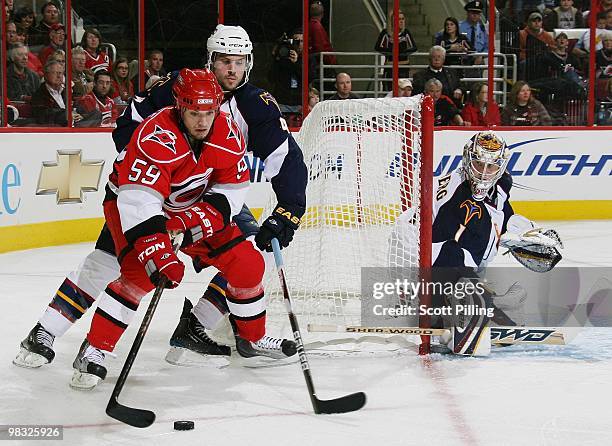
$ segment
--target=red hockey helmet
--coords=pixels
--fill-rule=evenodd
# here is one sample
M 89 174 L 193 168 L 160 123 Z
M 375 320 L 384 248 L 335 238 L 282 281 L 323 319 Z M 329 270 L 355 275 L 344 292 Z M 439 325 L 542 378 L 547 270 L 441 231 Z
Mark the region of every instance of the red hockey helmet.
M 173 92 L 176 99 L 176 104 L 179 109 L 184 108 L 200 111 L 218 109 L 223 101 L 223 92 L 214 74 L 209 69 L 190 69 L 184 68 L 180 72 L 173 86 Z

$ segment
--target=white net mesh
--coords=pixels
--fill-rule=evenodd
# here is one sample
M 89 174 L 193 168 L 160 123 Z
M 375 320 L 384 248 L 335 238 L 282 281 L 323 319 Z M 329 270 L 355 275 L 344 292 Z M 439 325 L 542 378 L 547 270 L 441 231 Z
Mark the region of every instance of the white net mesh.
M 398 98 L 328 101 L 318 104 L 306 119 L 296 139 L 302 150 L 309 173 L 307 191 L 307 210 L 293 242 L 283 251 L 286 274 L 295 311 L 303 327 L 308 324 L 361 325 L 361 267 L 419 266 L 419 183 L 421 136 L 421 96 L 409 98 Z M 267 268 L 265 287 L 270 300 L 269 318 L 274 319 L 275 313 L 286 318 L 281 306 L 282 294 L 274 268 Z M 267 217 L 277 202 L 273 198 L 262 216 Z

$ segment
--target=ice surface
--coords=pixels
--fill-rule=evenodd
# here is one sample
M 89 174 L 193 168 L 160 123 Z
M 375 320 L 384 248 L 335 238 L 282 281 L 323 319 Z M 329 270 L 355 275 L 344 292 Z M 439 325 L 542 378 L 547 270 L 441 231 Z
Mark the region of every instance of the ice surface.
M 585 329 L 570 346 L 512 347 L 493 350 L 491 357 L 478 359 L 433 355 L 427 358 L 416 356 L 416 346 L 407 342 L 380 350 L 372 344 L 368 354 L 340 355 L 333 352 L 315 352 L 309 357 L 319 397 L 325 399 L 359 391 L 367 392 L 368 402 L 363 410 L 348 415 L 313 415 L 299 365 L 295 364 L 271 368 L 249 369 L 234 365 L 221 370 L 198 367 L 174 367 L 163 361 L 169 337 L 175 327 L 184 296 L 197 297 L 209 276 L 189 273 L 179 289 L 165 292 L 120 400 L 127 405 L 154 410 L 158 420 L 148 429 L 135 429 L 107 417 L 103 411 L 144 312 L 143 307 L 117 347 L 117 359 L 108 358 L 109 378 L 92 392 L 79 392 L 69 389 L 72 361 L 89 326 L 90 314 L 55 342 L 57 356 L 52 364 L 36 370 L 20 369 L 11 363 L 20 342 L 37 320 L 66 273 L 94 246 L 89 243 L 0 254 L 1 299 L 3 311 L 0 338 L 0 424 L 64 424 L 64 445 L 200 445 L 248 444 L 253 445 L 523 445 L 612 445 L 612 328 Z M 612 266 L 612 221 L 556 223 L 565 245 L 563 265 Z M 172 431 L 173 420 L 195 420 L 196 430 L 186 432 Z M 497 264 L 512 264 L 511 258 L 498 256 Z M 29 444 L 61 444 L 43 441 Z

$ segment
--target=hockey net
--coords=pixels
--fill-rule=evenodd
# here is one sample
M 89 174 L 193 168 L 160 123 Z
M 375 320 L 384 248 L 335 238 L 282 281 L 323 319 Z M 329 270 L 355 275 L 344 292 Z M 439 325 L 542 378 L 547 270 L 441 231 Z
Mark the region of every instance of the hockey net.
M 431 114 L 430 98 L 419 97 L 328 101 L 318 104 L 307 117 L 296 139 L 302 150 L 308 170 L 307 209 L 293 241 L 283 252 L 286 273 L 294 310 L 304 332 L 310 324 L 334 326 L 362 326 L 361 268 L 366 267 L 410 267 L 429 266 L 431 261 L 431 201 L 433 128 Z M 282 302 L 283 298 L 275 268 L 267 267 L 265 286 L 269 301 L 268 313 L 270 320 L 287 317 Z M 394 236 L 398 222 L 408 222 L 403 231 L 412 242 L 407 243 Z M 273 196 L 261 218 L 268 216 L 276 203 Z

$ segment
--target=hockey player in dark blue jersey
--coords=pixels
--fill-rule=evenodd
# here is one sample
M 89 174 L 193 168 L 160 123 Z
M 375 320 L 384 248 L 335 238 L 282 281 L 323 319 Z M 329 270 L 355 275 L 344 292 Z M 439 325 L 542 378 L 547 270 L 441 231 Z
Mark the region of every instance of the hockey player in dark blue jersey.
M 256 221 L 246 207 L 235 219 L 247 237 L 253 237 L 258 249 L 271 251 L 270 243 L 272 238 L 277 238 L 283 247 L 288 246 L 305 210 L 305 191 L 307 179 L 307 172 L 300 149 L 288 130 L 287 125 L 273 96 L 248 82 L 249 74 L 253 63 L 251 42 L 246 32 L 240 27 L 219 25 L 207 41 L 208 67 L 213 71 L 226 94 L 226 99 L 222 106 L 222 110 L 230 113 L 241 129 L 247 140 L 247 148 L 265 162 L 264 175 L 270 180 L 278 201 L 277 205 L 258 230 Z M 171 348 L 165 359 L 172 363 L 181 363 L 184 357 L 193 352 L 206 354 L 209 349 L 193 335 L 202 327 L 213 330 L 228 312 L 225 295 L 226 280 L 218 274 L 193 309 L 187 299 L 180 322 L 170 340 Z M 291 341 L 267 336 L 258 343 L 250 343 L 236 336 L 236 349 L 244 357 L 251 357 L 256 361 L 264 357 L 282 359 L 295 352 L 295 344 Z
M 305 210 L 305 193 L 307 173 L 300 149 L 291 135 L 274 99 L 270 94 L 248 83 L 249 74 L 252 67 L 252 44 L 247 33 L 240 27 L 219 25 L 207 41 L 208 65 L 214 72 L 227 96 L 221 109 L 230 114 L 239 125 L 247 141 L 247 148 L 265 162 L 264 174 L 270 180 L 279 204 L 260 228 L 247 207 L 234 219 L 246 237 L 252 239 L 261 250 L 270 250 L 270 239 L 277 238 L 283 247 L 288 246 Z M 24 367 L 40 367 L 54 359 L 53 343 L 55 338 L 61 336 L 90 308 L 107 284 L 119 276 L 119 266 L 110 232 L 104 227 L 96 243 L 95 250 L 84 259 L 76 270 L 69 273 L 36 325 L 23 342 L 14 363 Z M 226 280 L 218 274 L 212 281 L 204 295 L 192 310 L 191 302 L 186 299 L 179 324 L 170 341 L 172 347 L 167 357 L 170 362 L 180 363 L 182 356 L 192 351 L 202 355 L 230 355 L 230 348 L 215 343 L 206 335 L 204 328 L 213 329 L 228 311 L 225 295 Z M 121 152 L 140 123 L 157 110 L 176 103 L 171 89 L 179 72 L 173 72 L 159 80 L 150 88 L 134 96 L 119 119 L 113 137 L 117 151 Z M 295 355 L 294 341 L 267 336 L 255 343 L 236 337 L 237 352 L 246 358 L 263 358 L 282 359 Z M 195 265 L 197 269 L 207 266 L 203 261 Z
M 486 310 L 490 316 L 477 315 L 465 321 L 467 329 L 454 332 L 448 347 L 456 354 L 486 354 L 490 348 L 490 338 L 486 327 L 490 319 L 500 325 L 513 325 L 512 321 L 503 311 L 521 303 L 526 296 L 521 287 L 512 287 L 502 296 L 497 296 L 481 283 L 479 275 L 496 256 L 499 246 L 509 249 L 518 261 L 530 269 L 542 272 L 552 269 L 561 257 L 557 249 L 563 246 L 556 231 L 537 228 L 533 222 L 515 213 L 509 200 L 512 186 L 512 177 L 506 169 L 509 159 L 509 151 L 504 140 L 492 131 L 483 131 L 474 135 L 464 147 L 462 165 L 449 174 L 436 180 L 433 203 L 432 250 L 433 271 L 431 276 L 435 282 L 454 284 L 472 282 L 475 288 L 483 291 L 469 296 L 471 304 Z M 411 216 L 407 213 L 399 218 L 393 236 L 398 242 L 408 245 L 416 243 L 412 239 L 414 232 L 410 227 Z M 433 296 L 433 307 L 448 306 L 454 311 L 457 307 L 455 296 L 449 295 Z

